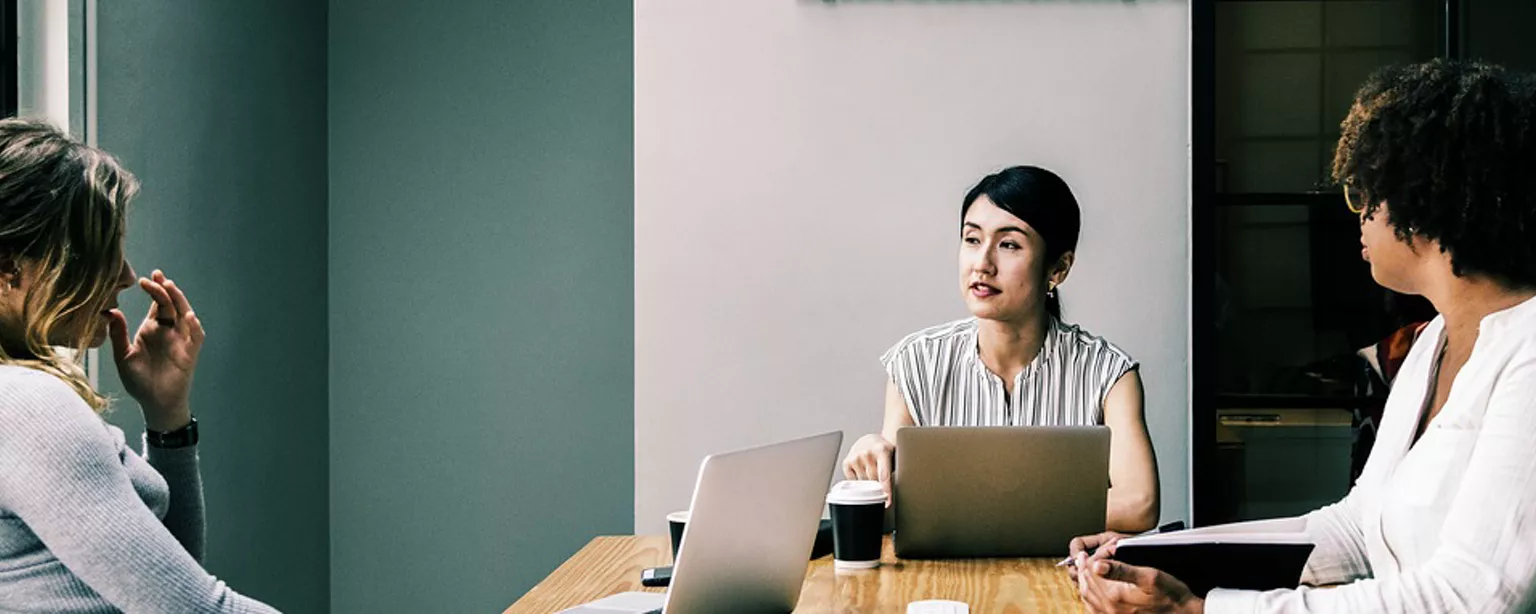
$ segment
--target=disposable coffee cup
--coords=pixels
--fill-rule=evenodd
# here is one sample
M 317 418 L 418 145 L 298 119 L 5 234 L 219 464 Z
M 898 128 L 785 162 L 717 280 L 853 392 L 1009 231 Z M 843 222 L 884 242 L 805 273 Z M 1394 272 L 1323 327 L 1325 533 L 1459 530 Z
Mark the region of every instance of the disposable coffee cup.
M 690 516 L 690 512 L 686 510 L 669 513 L 666 518 L 669 524 L 670 532 L 671 553 L 674 561 L 676 560 L 682 540 L 685 528 Z
M 864 480 L 841 481 L 831 489 L 827 498 L 832 522 L 835 569 L 871 569 L 879 566 L 883 543 L 883 530 L 886 496 L 879 481 Z

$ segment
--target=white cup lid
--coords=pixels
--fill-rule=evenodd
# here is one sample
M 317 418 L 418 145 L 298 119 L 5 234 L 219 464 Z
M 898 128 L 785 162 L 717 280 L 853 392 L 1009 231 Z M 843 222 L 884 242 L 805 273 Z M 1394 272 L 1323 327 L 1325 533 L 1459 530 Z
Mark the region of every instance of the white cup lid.
M 666 520 L 670 522 L 678 522 L 687 523 L 690 517 L 690 510 L 683 510 L 670 513 L 666 516 Z
M 879 503 L 883 504 L 886 500 L 886 496 L 879 481 L 867 480 L 845 480 L 834 485 L 828 495 L 827 502 L 835 504 L 864 504 Z

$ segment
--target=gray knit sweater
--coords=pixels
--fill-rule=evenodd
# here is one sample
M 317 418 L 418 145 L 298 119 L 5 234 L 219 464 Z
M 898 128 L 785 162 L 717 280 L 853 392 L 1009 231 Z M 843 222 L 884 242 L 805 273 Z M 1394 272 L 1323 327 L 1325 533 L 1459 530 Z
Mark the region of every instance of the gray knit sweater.
M 27 368 L 0 365 L 0 611 L 92 613 L 105 612 L 275 612 L 272 608 L 236 593 L 201 567 L 204 531 L 203 495 L 196 448 L 146 449 L 143 458 L 128 447 L 121 430 L 102 421 L 68 385 L 51 375 Z

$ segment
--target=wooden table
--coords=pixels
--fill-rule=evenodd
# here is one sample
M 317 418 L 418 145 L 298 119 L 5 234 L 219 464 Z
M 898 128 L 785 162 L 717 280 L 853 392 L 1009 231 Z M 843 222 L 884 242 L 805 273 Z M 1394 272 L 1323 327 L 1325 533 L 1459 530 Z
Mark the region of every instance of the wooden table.
M 835 572 L 831 555 L 811 561 L 796 613 L 904 613 L 909 602 L 927 599 L 949 599 L 968 603 L 973 614 L 1021 614 L 1027 612 L 1083 612 L 1075 586 L 1052 559 L 996 559 L 921 561 L 896 559 L 888 537 L 879 569 Z M 659 592 L 665 589 L 643 589 L 639 583 L 642 569 L 670 564 L 669 539 L 663 536 L 597 537 L 504 612 L 513 613 L 547 614 L 620 592 L 643 590 Z

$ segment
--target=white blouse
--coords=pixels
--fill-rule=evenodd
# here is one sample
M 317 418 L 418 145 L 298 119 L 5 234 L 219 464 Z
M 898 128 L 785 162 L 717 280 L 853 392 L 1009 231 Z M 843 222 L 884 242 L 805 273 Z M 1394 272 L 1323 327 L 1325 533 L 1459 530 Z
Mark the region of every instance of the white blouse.
M 1416 444 L 1411 443 L 1423 410 L 1444 331 L 1443 318 L 1436 318 L 1410 350 L 1388 399 L 1380 431 L 1364 471 L 1344 500 L 1306 515 L 1307 529 L 1316 544 L 1302 581 L 1309 584 L 1352 583 L 1334 588 L 1303 587 L 1269 592 L 1214 590 L 1206 597 L 1207 613 L 1423 613 L 1511 611 L 1520 604 L 1536 573 L 1536 298 L 1483 318 L 1471 356 L 1455 378 L 1446 403 Z

